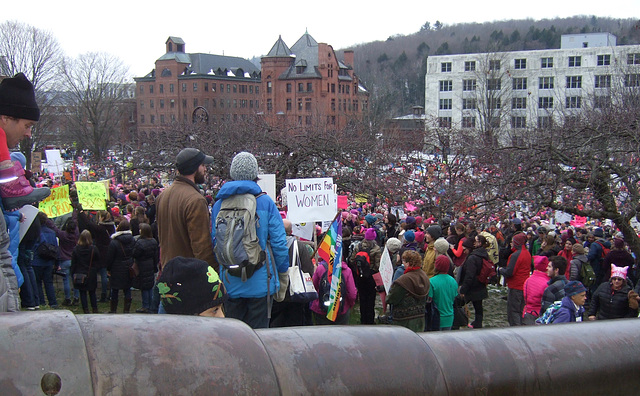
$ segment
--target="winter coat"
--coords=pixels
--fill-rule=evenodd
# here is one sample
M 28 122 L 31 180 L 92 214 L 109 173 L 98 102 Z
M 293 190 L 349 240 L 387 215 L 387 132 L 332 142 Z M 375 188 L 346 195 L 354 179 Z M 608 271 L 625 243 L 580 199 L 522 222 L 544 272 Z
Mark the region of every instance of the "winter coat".
M 375 241 L 367 240 L 363 240 L 353 251 L 350 257 L 350 261 L 355 269 L 355 260 L 357 253 L 361 251 L 368 250 L 370 259 L 370 266 L 374 274 L 379 271 L 380 260 L 382 255 L 382 251 Z
M 285 231 L 281 215 L 272 199 L 268 195 L 264 194 L 256 198 L 257 205 L 256 210 L 260 225 L 257 229 L 258 240 L 261 248 L 266 251 L 267 247 L 267 241 L 269 241 L 272 254 L 267 254 L 267 259 L 264 265 L 254 273 L 252 277 L 243 282 L 240 277 L 232 276 L 221 266 L 220 271 L 221 277 L 230 298 L 258 298 L 267 296 L 267 266 L 272 277 L 269 283 L 269 295 L 275 294 L 279 287 L 278 277 L 275 272 L 282 273 L 287 271 L 289 266 L 289 258 Z M 219 212 L 224 199 L 237 194 L 249 193 L 255 195 L 261 194 L 262 190 L 256 182 L 243 180 L 244 181 L 231 181 L 224 184 L 216 196 L 217 200 L 213 207 L 210 223 L 215 224 L 215 219 Z M 216 242 L 216 231 L 214 226 L 211 233 L 214 246 Z
M 632 255 L 628 251 L 624 249 L 612 249 L 604 258 L 602 264 L 603 277 L 602 281 L 606 281 L 610 278 L 611 268 L 611 263 L 619 267 L 629 266 L 628 273 L 631 274 L 631 270 L 635 262 Z
M 393 323 L 399 325 L 409 328 L 414 331 L 424 331 L 424 309 L 430 288 L 430 280 L 422 270 L 414 270 L 404 274 L 393 283 L 385 301 L 393 306 Z M 423 328 L 419 328 L 421 323 Z
M 53 245 L 58 246 L 58 243 L 55 232 L 44 224 L 41 228 L 40 239 L 36 244 L 34 248 L 34 254 L 32 262 L 32 266 L 52 266 L 57 264 L 57 260 L 51 259 L 47 259 L 40 257 L 37 251 L 40 245 L 45 242 Z M 38 221 L 37 219 L 34 221 Z
M 77 227 L 71 232 L 67 232 L 66 230 L 62 230 L 57 227 L 51 219 L 49 219 L 45 222 L 46 226 L 55 231 L 57 237 L 59 241 L 59 260 L 62 261 L 71 260 L 73 251 L 77 244 L 79 237 L 79 232 Z M 71 219 L 77 222 L 77 211 L 74 210 Z
M 354 280 L 353 274 L 351 270 L 346 264 L 345 262 L 342 262 L 342 275 L 346 289 L 346 291 L 342 296 L 343 298 L 338 317 L 345 315 L 354 306 L 357 295 L 357 291 Z M 320 292 L 320 283 L 327 269 L 326 265 L 318 265 L 312 277 L 313 284 L 316 290 Z M 310 310 L 320 315 L 326 315 L 320 308 L 320 299 L 323 296 L 319 296 L 319 298 L 313 301 L 310 306 Z
M 129 268 L 133 265 L 133 250 L 135 241 L 130 231 L 120 231 L 112 234 L 112 239 L 107 252 L 106 267 L 110 274 L 111 289 L 129 289 L 132 285 Z
M 587 256 L 587 258 L 591 264 L 595 274 L 599 280 L 603 275 L 603 269 L 602 265 L 603 259 L 602 255 L 603 253 L 603 246 L 610 249 L 611 243 L 603 239 L 599 239 L 589 245 L 589 250 Z
M 87 246 L 76 245 L 76 246 L 72 252 L 71 259 L 71 266 L 70 271 L 72 279 L 75 273 L 88 275 L 85 285 L 77 290 L 95 291 L 97 287 L 97 265 L 100 263 L 99 258 L 99 249 L 93 245 Z
M 154 284 L 155 274 L 158 270 L 159 254 L 159 249 L 156 240 L 152 238 L 140 238 L 135 241 L 133 252 L 133 258 L 137 264 L 139 273 L 133 281 L 134 287 L 135 287 L 141 290 L 148 290 L 152 289 Z
M 523 311 L 523 316 L 528 313 L 537 317 L 541 315 L 544 311 L 541 310 L 543 292 L 547 288 L 550 278 L 545 272 L 534 270 L 531 276 L 525 281 L 523 290 L 525 303 L 525 307 Z
M 84 211 L 80 212 L 78 217 L 79 227 L 82 229 L 88 229 L 92 236 L 94 244 L 98 249 L 99 253 L 98 268 L 106 268 L 106 260 L 108 248 L 111 242 L 111 235 L 115 233 L 115 226 L 113 222 L 105 222 L 97 223 L 91 219 Z
M 563 323 L 576 322 L 576 318 L 582 318 L 582 316 L 585 311 L 584 306 L 579 306 L 576 311 L 576 306 L 570 296 L 565 296 L 561 301 L 561 307 L 557 312 L 555 317 L 552 323 Z
M 564 287 L 568 282 L 564 275 L 559 275 L 549 280 L 548 284 L 549 286 L 545 289 L 543 293 L 542 300 L 541 312 L 545 312 L 554 302 L 559 301 L 565 296 Z
M 483 259 L 489 260 L 488 253 L 484 247 L 479 247 L 475 249 L 468 255 L 461 268 L 460 281 L 460 294 L 464 295 L 466 301 L 476 301 L 488 298 L 487 286 L 481 282 L 477 278 L 480 273 L 483 263 Z
M 506 283 L 508 288 L 518 290 L 523 290 L 524 284 L 530 273 L 532 258 L 526 247 L 521 246 L 510 255 L 509 257 L 507 266 L 499 269 L 500 273 L 506 278 Z
M 18 265 L 17 259 L 19 252 L 19 244 L 20 240 L 19 235 L 19 227 L 21 215 L 19 211 L 8 212 L 3 212 L 9 238 L 9 243 L 8 250 L 10 253 L 11 264 L 17 283 L 17 288 L 12 287 L 12 293 L 19 291 L 16 289 L 21 287 L 24 281 L 24 277 Z
M 426 245 L 426 250 L 423 259 L 423 263 L 422 268 L 429 278 L 435 275 L 435 260 L 437 256 L 437 253 L 434 246 L 434 241 Z
M 599 320 L 612 319 L 629 318 L 636 317 L 639 312 L 629 307 L 628 292 L 632 289 L 625 283 L 620 290 L 614 291 L 610 282 L 603 282 L 596 290 L 592 297 L 588 316 L 595 316 Z
M 570 281 L 575 281 L 580 280 L 580 272 L 583 264 L 587 262 L 587 256 L 583 254 L 579 255 L 575 255 L 570 263 L 570 271 L 568 279 Z M 565 272 L 565 276 L 568 274 Z
M 212 241 L 209 232 L 211 226 L 207 201 L 201 193 L 194 182 L 181 176 L 177 176 L 173 184 L 162 192 L 156 200 L 156 219 L 160 241 L 161 255 L 160 259 L 162 266 L 171 259 L 178 256 L 189 258 L 195 258 L 205 261 L 218 271 L 218 264 L 214 256 Z

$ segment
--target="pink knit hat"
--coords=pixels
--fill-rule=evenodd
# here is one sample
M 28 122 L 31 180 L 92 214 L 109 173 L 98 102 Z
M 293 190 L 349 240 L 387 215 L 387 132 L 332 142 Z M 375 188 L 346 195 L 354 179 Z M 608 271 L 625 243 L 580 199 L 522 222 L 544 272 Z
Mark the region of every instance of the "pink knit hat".
M 365 232 L 365 240 L 375 240 L 377 236 L 375 228 L 368 228 Z
M 613 264 L 611 264 L 611 278 L 617 277 L 626 280 L 627 276 L 628 269 L 629 267 L 628 266 L 624 267 L 619 267 Z
M 533 260 L 534 266 L 535 269 L 542 272 L 546 272 L 549 261 L 548 257 L 544 256 L 533 256 Z

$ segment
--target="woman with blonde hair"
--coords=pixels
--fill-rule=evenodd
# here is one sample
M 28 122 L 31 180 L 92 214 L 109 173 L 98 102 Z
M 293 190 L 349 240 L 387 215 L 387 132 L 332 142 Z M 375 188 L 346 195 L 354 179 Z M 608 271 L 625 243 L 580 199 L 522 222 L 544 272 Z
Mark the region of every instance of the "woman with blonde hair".
M 79 237 L 77 244 L 72 253 L 70 270 L 74 288 L 79 290 L 82 309 L 85 314 L 89 313 L 87 298 L 88 293 L 93 313 L 98 313 L 96 292 L 97 284 L 97 267 L 99 263 L 99 252 L 96 246 L 93 245 L 93 240 L 89 230 L 83 230 Z

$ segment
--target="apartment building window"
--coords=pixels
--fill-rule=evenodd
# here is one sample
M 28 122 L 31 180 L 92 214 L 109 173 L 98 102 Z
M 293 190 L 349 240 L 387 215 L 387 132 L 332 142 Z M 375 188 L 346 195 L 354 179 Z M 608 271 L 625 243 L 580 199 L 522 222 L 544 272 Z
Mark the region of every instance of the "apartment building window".
M 237 99 L 234 99 L 233 102 L 233 107 L 236 108 L 238 107 Z
M 212 108 L 216 108 L 217 107 L 217 103 L 216 99 L 212 99 Z
M 197 106 L 198 108 L 198 100 L 199 99 L 195 98 L 193 100 L 193 104 L 194 110 Z
M 141 84 L 139 87 L 139 92 L 140 94 L 144 94 L 144 86 Z
M 512 116 L 511 119 L 511 127 L 515 129 L 516 128 L 526 128 L 526 117 L 522 116 Z
M 512 98 L 512 109 L 526 109 L 527 105 L 526 104 L 526 97 L 518 97 L 516 98 Z
M 452 108 L 452 99 L 440 99 L 439 102 L 439 109 L 442 110 L 451 110 Z
M 514 62 L 514 68 L 517 69 L 526 69 L 526 59 L 515 59 Z
M 477 84 L 475 79 L 470 79 L 472 80 L 463 80 L 463 91 L 474 91 L 476 90 L 476 86 Z
M 286 99 L 286 111 L 292 111 L 292 99 Z
M 335 111 L 336 109 L 335 99 L 331 99 L 331 111 Z
M 272 99 L 267 99 L 267 111 L 271 112 L 273 107 L 272 103 Z
M 171 109 L 175 108 L 175 101 L 174 99 L 170 99 L 170 107 Z
M 287 93 L 291 93 L 292 91 L 292 85 L 291 83 L 287 83 L 286 86 L 286 91 Z
M 182 107 L 185 108 L 187 107 L 187 101 L 186 99 L 182 99 Z
M 554 103 L 553 102 L 554 97 L 539 97 L 538 106 L 539 108 L 544 109 L 548 109 L 553 108 Z
M 187 90 L 187 85 L 186 83 L 182 83 L 182 92 L 186 92 Z
M 152 94 L 154 93 L 154 85 L 150 84 L 149 87 L 149 93 Z
M 311 111 L 312 109 L 312 105 L 311 98 L 307 98 L 306 100 L 305 98 L 305 110 L 307 111 Z
M 625 77 L 625 87 L 639 87 L 640 85 L 640 74 L 626 74 Z
M 144 109 L 144 101 L 141 100 L 140 103 L 140 108 L 141 110 Z
M 176 120 L 175 114 L 171 114 L 171 121 L 173 122 L 177 121 Z
M 159 91 L 160 93 L 164 93 L 164 86 L 163 84 L 159 84 Z
M 219 102 L 220 104 L 220 108 L 224 108 L 224 100 L 220 100 Z
M 304 92 L 304 84 L 302 83 L 298 83 L 298 92 Z
M 553 57 L 544 57 L 542 58 L 541 59 L 541 68 L 553 68 Z
M 259 86 L 255 86 L 255 94 L 258 95 L 259 93 Z M 257 104 L 257 101 L 256 102 Z
M 233 93 L 237 93 L 237 84 L 233 84 Z
M 538 128 L 542 129 L 546 128 L 550 128 L 552 125 L 552 117 L 550 116 L 539 116 L 538 119 Z
M 607 54 L 608 55 L 598 55 L 597 58 L 597 66 L 609 66 L 610 64 L 611 59 L 611 55 Z
M 632 65 L 636 65 L 640 64 L 640 53 L 631 53 L 627 55 L 627 64 Z
M 197 92 L 198 88 L 198 83 L 193 83 L 193 92 Z
M 227 84 L 226 87 L 227 87 L 226 92 L 229 93 L 231 92 L 231 84 Z
M 170 84 L 170 93 L 174 93 L 174 84 Z
M 272 83 L 273 82 L 269 81 L 267 83 L 267 94 L 272 93 Z
M 311 125 L 312 123 L 312 116 L 305 116 L 305 124 L 307 125 Z
M 472 116 L 464 116 L 463 118 L 462 116 L 462 121 L 461 126 L 464 128 L 475 128 L 476 124 L 476 118 Z
M 571 96 L 573 97 L 566 97 L 566 108 L 581 108 L 581 97 L 575 96 Z
M 539 80 L 539 89 L 554 89 L 554 77 L 540 77 Z
M 609 108 L 611 105 L 611 97 L 609 96 L 595 96 L 594 99 L 594 108 Z
M 490 98 L 488 102 L 489 104 L 489 108 L 492 109 L 500 109 L 501 107 L 501 98 Z
M 441 72 L 451 72 L 452 70 L 452 63 L 450 62 L 442 62 L 441 65 Z
M 582 78 L 581 76 L 567 76 L 566 79 L 566 88 L 581 88 Z
M 253 86 L 251 85 L 249 85 L 249 93 L 252 94 L 253 94 Z
M 465 61 L 464 65 L 465 69 L 466 72 L 475 71 L 476 69 L 476 61 Z
M 150 108 L 154 108 L 154 101 L 152 98 L 150 101 Z
M 476 109 L 477 105 L 476 104 L 476 99 L 474 98 L 470 98 L 468 99 L 463 99 L 462 102 L 462 109 L 465 110 L 472 110 Z
M 442 80 L 440 81 L 439 82 L 439 88 L 440 92 L 452 91 L 452 81 L 450 80 Z
M 452 122 L 452 117 L 439 117 L 438 120 L 438 126 L 441 128 L 451 128 Z
M 513 90 L 526 90 L 527 88 L 527 79 L 526 77 L 524 78 L 513 78 Z
M 161 124 L 165 124 L 165 119 L 164 115 L 160 115 L 160 122 Z
M 151 124 L 155 124 L 155 117 L 154 115 L 150 115 L 150 122 Z
M 336 92 L 335 89 L 335 85 L 333 82 L 331 85 L 331 93 L 335 93 Z
M 160 99 L 159 102 L 160 108 L 163 109 L 164 107 L 164 99 Z
M 216 92 L 216 83 L 212 83 L 211 86 L 211 92 Z
M 611 75 L 595 75 L 595 88 L 610 88 L 611 86 Z
M 308 84 L 307 82 L 307 92 L 313 92 L 313 84 L 309 82 Z M 347 89 L 349 88 L 347 85 Z M 349 93 L 348 91 L 347 93 Z
M 140 123 L 143 124 L 145 123 L 145 115 L 141 115 L 140 118 Z
M 501 88 L 501 79 L 488 79 L 487 82 L 487 90 L 500 90 Z
M 205 82 L 203 88 L 204 88 L 204 92 L 208 92 L 209 90 L 209 86 L 208 82 Z
M 496 71 L 500 70 L 500 60 L 490 60 L 489 63 L 489 71 Z
M 300 97 L 297 101 L 297 107 L 298 111 L 302 111 L 303 109 L 303 103 L 301 98 Z
M 569 56 L 568 61 L 568 67 L 580 67 L 581 65 L 581 56 Z

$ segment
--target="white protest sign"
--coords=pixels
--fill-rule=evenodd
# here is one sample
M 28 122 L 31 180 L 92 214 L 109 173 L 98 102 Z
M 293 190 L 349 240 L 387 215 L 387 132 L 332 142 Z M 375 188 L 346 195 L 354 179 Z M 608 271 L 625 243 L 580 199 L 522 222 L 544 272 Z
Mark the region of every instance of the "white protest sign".
M 308 241 L 311 241 L 313 238 L 313 233 L 315 229 L 315 223 L 311 222 L 299 224 L 292 224 L 292 235 L 299 237 Z
M 271 197 L 274 202 L 276 201 L 276 178 L 275 174 L 260 174 L 257 183 L 261 188 L 263 192 L 266 192 L 269 197 Z
M 401 206 L 394 206 L 390 208 L 390 213 L 397 217 L 398 220 L 402 220 L 406 218 L 407 216 L 404 211 L 404 208 Z
M 331 225 L 332 224 L 332 220 L 322 221 L 321 232 L 324 233 L 325 233 Z
M 287 188 L 285 187 L 281 190 L 280 195 L 281 193 L 281 204 L 283 208 L 287 206 L 287 194 L 286 196 Z
M 64 169 L 64 162 L 61 157 L 60 150 L 54 149 L 56 150 L 45 150 L 47 161 L 47 168 L 49 173 L 53 173 L 56 176 L 62 176 Z
M 393 267 L 389 253 L 386 247 L 385 248 L 380 261 L 379 271 L 386 291 L 388 294 L 390 289 L 393 277 Z
M 556 223 L 560 223 L 562 224 L 566 222 L 570 222 L 572 219 L 572 215 L 568 213 L 561 211 L 556 211 L 555 216 L 555 221 Z
M 333 178 L 310 178 L 308 179 L 288 179 L 284 182 L 287 189 L 288 218 L 294 223 L 300 223 L 331 220 L 336 216 L 337 210 L 337 197 L 334 191 Z
M 29 205 L 24 205 L 26 206 L 21 207 L 19 211 L 24 215 L 24 221 L 19 223 L 19 237 L 20 241 L 21 241 L 30 227 L 37 215 L 39 211 L 39 209 L 33 206 Z

